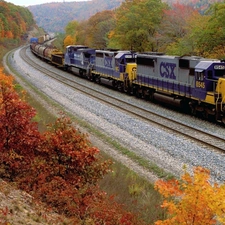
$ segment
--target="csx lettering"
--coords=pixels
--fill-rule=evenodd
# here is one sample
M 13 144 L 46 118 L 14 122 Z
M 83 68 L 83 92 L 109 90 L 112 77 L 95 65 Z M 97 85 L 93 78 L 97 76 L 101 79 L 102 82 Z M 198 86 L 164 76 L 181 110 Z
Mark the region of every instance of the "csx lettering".
M 175 81 L 176 77 L 174 73 L 175 67 L 176 69 L 176 64 L 172 63 L 165 62 L 161 62 L 160 67 L 160 74 L 161 76 L 166 78 L 173 79 L 174 79 Z

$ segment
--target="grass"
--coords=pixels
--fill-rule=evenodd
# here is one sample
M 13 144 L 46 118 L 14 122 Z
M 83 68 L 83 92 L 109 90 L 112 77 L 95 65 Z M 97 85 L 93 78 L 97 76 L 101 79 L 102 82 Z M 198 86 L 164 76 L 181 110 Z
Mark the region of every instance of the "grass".
M 154 190 L 154 186 L 146 180 L 120 163 L 113 159 L 111 159 L 115 162 L 113 166 L 113 173 L 108 174 L 100 183 L 101 188 L 106 191 L 110 195 L 114 195 L 117 201 L 124 204 L 126 208 L 136 213 L 140 213 L 142 219 L 149 223 L 152 223 L 157 220 L 165 217 L 164 211 L 160 208 L 161 200 L 161 196 Z M 74 121 L 80 126 L 86 129 L 88 133 L 91 133 L 106 142 L 113 147 L 117 149 L 117 151 L 134 161 L 145 169 L 156 174 L 160 178 L 167 179 L 173 177 L 173 175 L 165 172 L 165 171 L 152 162 L 149 162 L 123 146 L 115 140 L 99 131 L 94 127 L 83 120 L 73 115 L 68 114 L 70 118 Z M 28 94 L 27 97 L 27 101 L 30 105 L 36 109 L 37 113 L 35 119 L 39 124 L 40 130 L 44 130 L 47 124 L 55 121 L 56 117 L 52 113 L 45 109 L 45 107 L 33 97 Z M 23 80 L 26 84 L 30 88 L 40 97 L 46 101 L 54 107 L 57 107 L 58 111 L 63 111 L 63 108 L 62 108 L 41 93 L 24 79 Z M 16 84 L 15 87 L 20 92 L 23 88 L 18 84 Z M 105 159 L 111 158 L 106 154 L 102 153 Z M 22 79 L 22 77 L 15 71 L 11 71 L 14 73 Z

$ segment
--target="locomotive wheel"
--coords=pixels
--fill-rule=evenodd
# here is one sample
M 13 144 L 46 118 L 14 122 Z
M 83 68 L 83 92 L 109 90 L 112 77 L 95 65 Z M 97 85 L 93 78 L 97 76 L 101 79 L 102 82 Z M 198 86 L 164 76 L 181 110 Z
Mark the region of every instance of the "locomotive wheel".
M 95 78 L 95 82 L 99 84 L 101 83 L 101 79 L 100 76 L 96 76 Z
M 84 74 L 82 70 L 79 70 L 79 76 L 83 76 Z
M 207 110 L 205 109 L 203 113 L 203 118 L 207 120 L 208 120 L 209 115 L 208 114 Z
M 124 92 L 124 86 L 122 82 L 121 81 L 118 85 L 118 89 L 120 92 Z
M 135 90 L 135 96 L 138 98 L 142 98 L 142 89 L 138 88 Z
M 136 92 L 136 95 L 134 95 L 138 98 L 142 98 L 142 95 L 139 91 L 138 89 Z
M 119 89 L 118 88 L 118 86 L 117 81 L 113 80 L 112 85 L 115 90 Z

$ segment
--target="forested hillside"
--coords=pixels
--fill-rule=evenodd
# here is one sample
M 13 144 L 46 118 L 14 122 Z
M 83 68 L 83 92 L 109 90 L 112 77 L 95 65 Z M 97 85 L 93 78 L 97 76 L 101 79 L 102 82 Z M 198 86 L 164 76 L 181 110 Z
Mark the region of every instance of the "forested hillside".
M 61 46 L 66 46 L 74 44 L 82 44 L 97 49 L 111 48 L 125 50 L 129 49 L 140 52 L 163 52 L 170 55 L 194 55 L 203 57 L 225 59 L 225 50 L 224 46 L 225 38 L 224 30 L 225 26 L 225 2 L 211 4 L 207 11 L 203 13 L 189 5 L 178 3 L 174 3 L 170 5 L 157 0 L 136 0 L 130 1 L 126 0 L 115 10 L 105 10 L 94 15 L 87 20 L 82 22 L 74 21 L 69 22 L 65 30 L 65 37 L 61 38 Z
M 179 1 L 175 0 L 163 0 L 169 4 L 172 4 L 177 2 L 187 5 L 191 6 L 203 13 L 204 11 L 208 9 L 211 4 L 218 2 L 223 2 L 223 0 L 177 0 Z
M 98 12 L 106 10 L 111 10 L 119 7 L 124 0 L 90 0 L 92 1 L 74 2 L 57 2 L 51 3 L 32 6 L 29 6 L 29 9 L 33 14 L 38 26 L 43 27 L 46 31 L 51 32 L 65 32 L 64 28 L 70 21 L 74 20 L 79 21 L 86 20 Z M 170 5 L 173 3 L 179 2 L 186 5 L 189 5 L 197 9 L 201 12 L 203 12 L 208 9 L 211 4 L 217 2 L 221 2 L 224 0 L 204 0 L 198 1 L 200 0 L 162 0 L 162 2 L 166 2 Z
M 30 11 L 26 8 L 14 5 L 15 4 L 8 3 L 4 1 L 0 1 L 0 45 L 1 53 L 0 51 L 0 56 L 1 58 L 6 49 L 17 45 L 20 44 L 21 40 L 25 39 L 28 30 L 34 23 L 33 17 Z
M 39 5 L 33 6 L 29 6 L 29 10 L 33 13 L 35 21 L 37 22 L 38 26 L 43 27 L 46 31 L 51 32 L 64 32 L 64 28 L 70 21 L 75 20 L 80 21 L 85 20 L 89 18 L 93 15 L 99 12 L 106 10 L 111 10 L 119 6 L 124 0 L 91 0 L 93 1 L 75 2 L 57 2 Z

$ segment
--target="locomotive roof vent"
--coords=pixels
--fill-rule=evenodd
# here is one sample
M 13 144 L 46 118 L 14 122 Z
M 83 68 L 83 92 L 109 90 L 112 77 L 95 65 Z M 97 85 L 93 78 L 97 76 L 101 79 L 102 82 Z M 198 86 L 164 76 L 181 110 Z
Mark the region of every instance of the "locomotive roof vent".
M 165 53 L 161 52 L 140 52 L 140 54 L 154 55 L 165 55 Z

